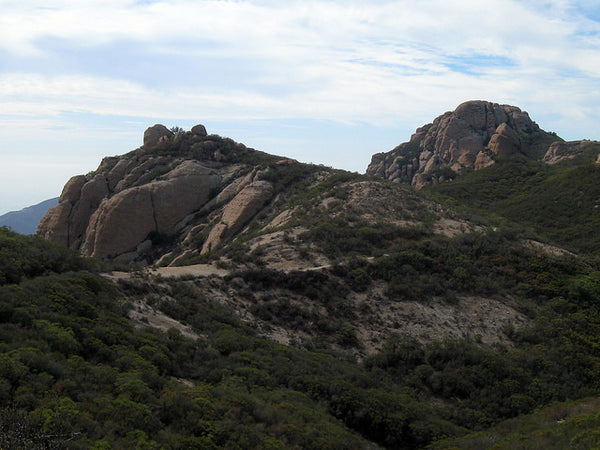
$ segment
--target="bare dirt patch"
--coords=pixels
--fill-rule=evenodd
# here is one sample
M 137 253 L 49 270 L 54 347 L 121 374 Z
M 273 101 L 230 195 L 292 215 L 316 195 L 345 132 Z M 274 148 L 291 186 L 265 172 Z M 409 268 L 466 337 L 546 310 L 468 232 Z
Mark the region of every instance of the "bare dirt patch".
M 511 342 L 506 330 L 511 328 L 518 329 L 528 322 L 527 317 L 518 311 L 509 299 L 498 299 L 470 296 L 463 296 L 452 300 L 437 298 L 420 301 L 396 301 L 384 300 L 375 290 L 369 293 L 355 296 L 354 301 L 361 315 L 355 324 L 359 338 L 364 347 L 364 352 L 368 354 L 379 350 L 387 337 L 392 334 L 408 335 L 423 343 L 445 339 L 463 339 L 489 346 L 499 342 L 510 347 Z M 384 288 L 380 285 L 379 290 Z
M 210 264 L 195 264 L 197 265 L 166 267 L 161 267 L 154 269 L 149 269 L 139 272 L 129 272 L 115 271 L 104 275 L 105 277 L 115 281 L 120 279 L 141 278 L 152 275 L 153 276 L 160 276 L 166 278 L 173 278 L 189 276 L 193 277 L 208 276 L 214 275 L 222 277 L 227 275 L 229 271 L 225 269 L 222 269 Z
M 149 306 L 145 301 L 138 299 L 133 302 L 133 307 L 127 314 L 128 318 L 132 320 L 137 327 L 147 327 L 147 326 L 159 329 L 165 332 L 172 328 L 179 330 L 184 336 L 194 339 L 198 339 L 200 336 L 192 330 L 192 328 L 170 317 L 169 317 Z

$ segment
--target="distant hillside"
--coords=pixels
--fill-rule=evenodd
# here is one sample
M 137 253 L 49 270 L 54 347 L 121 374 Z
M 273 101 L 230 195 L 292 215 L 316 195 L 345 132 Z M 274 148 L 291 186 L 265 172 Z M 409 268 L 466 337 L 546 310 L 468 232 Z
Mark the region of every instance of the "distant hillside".
M 6 226 L 10 228 L 14 231 L 21 234 L 35 234 L 38 225 L 40 221 L 50 208 L 58 204 L 58 197 L 57 197 L 23 209 L 19 211 L 12 211 L 0 216 L 0 226 Z

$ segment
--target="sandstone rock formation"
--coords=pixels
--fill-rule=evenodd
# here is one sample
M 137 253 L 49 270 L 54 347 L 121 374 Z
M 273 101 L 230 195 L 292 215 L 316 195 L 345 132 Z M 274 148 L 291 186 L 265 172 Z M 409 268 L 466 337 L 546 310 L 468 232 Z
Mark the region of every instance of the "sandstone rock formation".
M 600 145 L 600 142 L 596 141 L 582 140 L 572 141 L 568 142 L 558 141 L 551 144 L 543 158 L 543 161 L 549 164 L 555 164 L 565 160 L 572 159 L 579 155 L 587 148 Z
M 273 186 L 268 181 L 256 181 L 243 187 L 231 201 L 227 205 L 223 210 L 222 217 L 220 221 L 211 231 L 203 246 L 201 253 L 206 253 L 220 243 L 223 238 L 240 230 L 273 195 Z
M 367 170 L 367 174 L 401 182 L 411 183 L 419 189 L 427 185 L 439 183 L 471 169 L 479 169 L 493 164 L 496 158 L 519 152 L 526 155 L 530 150 L 530 143 L 536 135 L 547 136 L 536 123 L 532 121 L 527 113 L 514 106 L 496 104 L 485 101 L 468 101 L 458 106 L 455 111 L 447 112 L 428 124 L 416 130 L 409 142 L 401 144 L 390 152 L 375 154 Z
M 196 125 L 191 132 L 178 134 L 176 139 L 170 140 L 171 132 L 161 124 L 146 129 L 143 147 L 122 156 L 104 158 L 96 171 L 86 175 L 77 175 L 67 182 L 57 206 L 49 210 L 38 226 L 38 234 L 51 241 L 80 250 L 87 255 L 109 260 L 126 262 L 145 257 L 151 254 L 157 242 L 167 240 L 194 225 L 195 215 L 203 216 L 216 209 L 221 211 L 221 218 L 214 230 L 209 232 L 210 248 L 216 246 L 222 239 L 234 235 L 271 198 L 273 191 L 271 183 L 260 180 L 260 173 L 245 164 L 236 164 L 236 160 L 253 151 L 228 139 L 212 136 L 208 138 L 204 125 Z
M 157 124 L 147 129 L 144 133 L 143 142 L 144 148 L 149 149 L 157 145 L 162 142 L 167 142 L 168 140 L 173 134 L 170 130 L 163 125 Z
M 211 190 L 217 188 L 221 181 L 221 177 L 217 172 L 194 161 L 183 161 L 161 179 L 139 186 L 124 190 L 103 201 L 90 217 L 83 248 L 85 254 L 101 258 L 113 258 L 121 254 L 139 251 L 138 246 L 146 240 L 151 233 L 158 235 L 172 235 L 177 231 L 181 221 L 189 214 L 199 209 L 208 201 Z

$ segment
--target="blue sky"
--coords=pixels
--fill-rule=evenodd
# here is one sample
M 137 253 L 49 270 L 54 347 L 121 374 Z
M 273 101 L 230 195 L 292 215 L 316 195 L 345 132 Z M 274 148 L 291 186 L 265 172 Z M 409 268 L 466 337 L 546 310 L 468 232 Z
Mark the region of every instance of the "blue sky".
M 96 169 L 103 156 L 122 154 L 141 146 L 143 130 L 156 123 L 187 128 L 201 122 L 212 132 L 267 152 L 359 172 L 364 171 L 373 153 L 387 151 L 410 138 L 415 129 L 466 100 L 480 99 L 520 106 L 544 129 L 567 139 L 600 139 L 600 9 L 597 1 L 541 0 L 503 0 L 335 1 L 244 1 L 26 0 L 0 0 L 0 214 L 58 196 L 69 177 Z

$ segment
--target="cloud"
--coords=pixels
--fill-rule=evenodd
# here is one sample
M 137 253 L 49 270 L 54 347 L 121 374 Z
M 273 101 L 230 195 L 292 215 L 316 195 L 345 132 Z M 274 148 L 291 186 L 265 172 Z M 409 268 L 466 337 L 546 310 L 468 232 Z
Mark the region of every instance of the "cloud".
M 587 74 L 598 74 L 598 26 L 592 21 L 583 21 L 578 10 L 572 12 L 564 2 L 526 2 L 502 0 L 491 3 L 475 1 L 434 1 L 346 2 L 292 1 L 288 2 L 176 1 L 139 2 L 115 1 L 53 2 L 53 8 L 46 8 L 42 2 L 33 1 L 8 4 L 0 18 L 0 46 L 15 55 L 53 58 L 45 52 L 45 43 L 54 39 L 69 44 L 74 57 L 104 46 L 118 52 L 113 45 L 132 46 L 160 57 L 176 71 L 178 63 L 186 59 L 197 59 L 200 70 L 203 58 L 210 62 L 233 61 L 256 72 L 254 82 L 299 89 L 314 87 L 326 82 L 336 86 L 340 70 L 359 70 L 368 61 L 386 73 L 400 78 L 416 74 L 433 72 L 445 77 L 448 60 L 474 57 L 501 58 L 517 65 L 535 65 L 541 69 L 573 68 Z M 193 68 L 190 62 L 183 62 L 186 68 Z M 583 22 L 586 32 L 581 36 Z M 204 77 L 198 76 L 198 85 Z
M 483 99 L 522 106 L 544 128 L 568 138 L 600 138 L 596 122 L 600 112 L 600 15 L 595 0 L 497 0 L 488 3 L 479 0 L 307 1 L 127 0 L 57 0 L 50 2 L 4 0 L 0 17 L 0 122 L 4 141 L 19 146 L 19 140 L 35 132 L 66 144 L 75 133 L 80 144 L 86 132 L 102 143 L 103 133 L 119 134 L 119 125 L 127 121 L 154 123 L 159 118 L 180 122 L 277 121 L 320 121 L 327 124 L 357 124 L 396 130 L 397 145 L 417 127 L 468 99 Z M 105 122 L 101 131 L 88 117 Z M 317 139 L 296 145 L 314 146 Z

